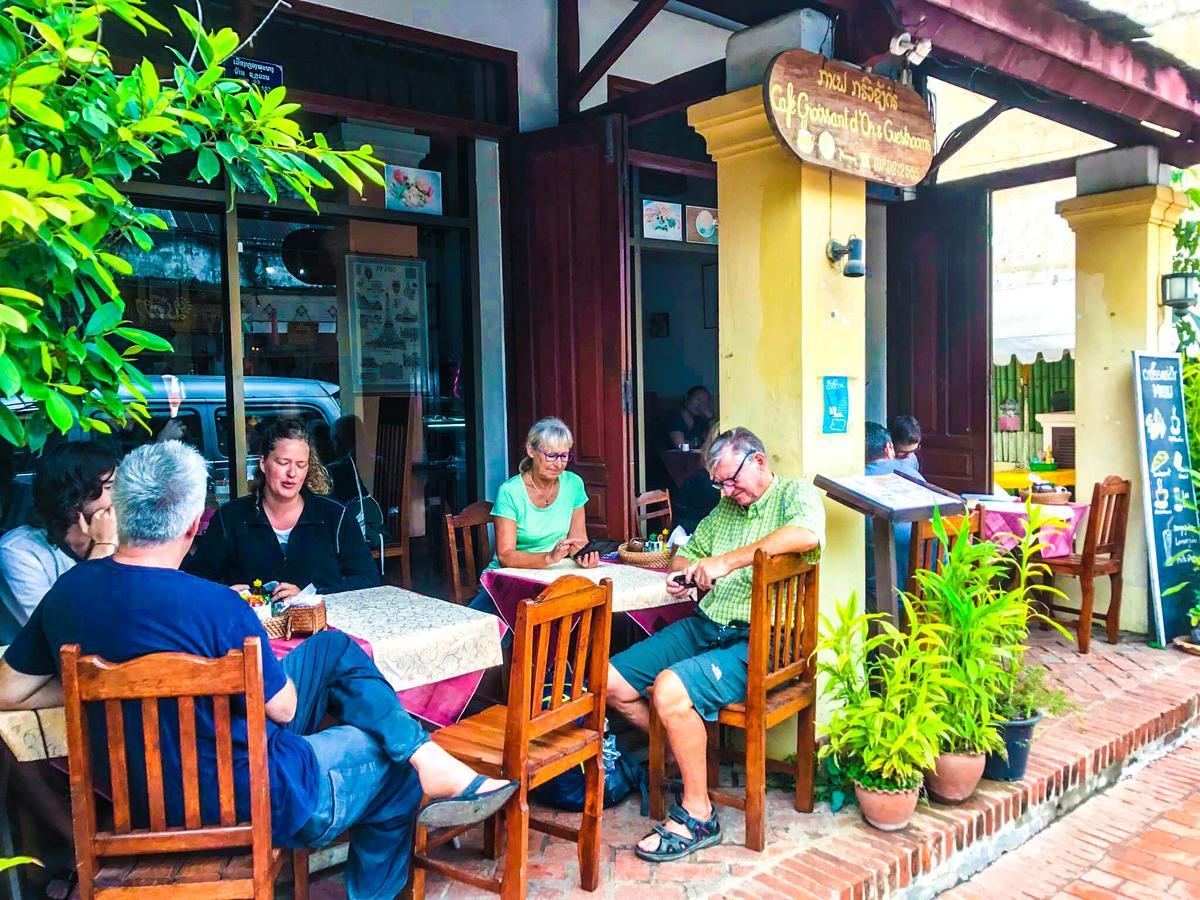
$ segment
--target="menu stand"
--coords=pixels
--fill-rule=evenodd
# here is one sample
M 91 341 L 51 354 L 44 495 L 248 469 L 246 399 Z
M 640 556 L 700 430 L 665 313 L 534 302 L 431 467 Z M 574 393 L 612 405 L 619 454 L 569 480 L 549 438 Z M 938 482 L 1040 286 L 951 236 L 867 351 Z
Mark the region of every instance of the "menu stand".
M 896 552 L 892 525 L 932 519 L 936 508 L 944 516 L 966 514 L 966 504 L 960 496 L 900 471 L 885 475 L 828 477 L 818 474 L 813 483 L 834 500 L 870 518 L 873 538 L 877 611 L 888 615 L 892 622 L 899 627 L 896 574 Z

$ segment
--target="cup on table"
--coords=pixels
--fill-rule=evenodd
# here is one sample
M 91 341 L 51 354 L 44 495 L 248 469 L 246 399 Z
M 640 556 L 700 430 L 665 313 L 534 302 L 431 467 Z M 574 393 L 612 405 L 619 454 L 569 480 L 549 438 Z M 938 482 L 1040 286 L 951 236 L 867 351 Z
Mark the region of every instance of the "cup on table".
M 683 452 L 687 452 L 690 451 L 690 444 L 685 442 L 680 444 L 678 449 Z

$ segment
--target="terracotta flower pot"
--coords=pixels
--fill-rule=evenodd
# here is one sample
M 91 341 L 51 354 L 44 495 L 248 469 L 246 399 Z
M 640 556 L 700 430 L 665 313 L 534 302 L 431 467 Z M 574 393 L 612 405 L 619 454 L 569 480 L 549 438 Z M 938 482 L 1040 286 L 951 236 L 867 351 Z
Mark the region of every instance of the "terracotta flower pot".
M 976 788 L 982 777 L 986 759 L 984 754 L 951 753 L 943 752 L 937 757 L 935 768 L 926 773 L 924 782 L 931 798 L 942 804 L 959 804 L 969 798 Z
M 904 828 L 908 823 L 916 808 L 920 790 L 919 786 L 907 791 L 886 791 L 865 788 L 855 782 L 855 795 L 865 820 L 872 826 L 884 831 L 895 831 Z

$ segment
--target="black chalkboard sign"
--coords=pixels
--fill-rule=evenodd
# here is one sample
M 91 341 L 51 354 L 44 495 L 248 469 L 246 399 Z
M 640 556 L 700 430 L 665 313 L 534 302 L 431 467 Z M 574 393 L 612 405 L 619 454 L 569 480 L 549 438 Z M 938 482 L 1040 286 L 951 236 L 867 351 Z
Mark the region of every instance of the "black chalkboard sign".
M 225 62 L 224 67 L 226 76 L 241 79 L 266 91 L 283 85 L 283 66 L 276 63 L 244 57 L 233 57 Z
M 1182 386 L 1181 360 L 1178 354 L 1151 354 L 1134 350 L 1134 369 L 1144 508 L 1151 578 L 1150 611 L 1159 644 L 1164 646 L 1174 637 L 1188 632 L 1187 610 L 1193 605 L 1196 592 L 1195 582 L 1200 578 L 1192 559 L 1199 538 L 1196 531 L 1198 523 L 1191 469 Z

